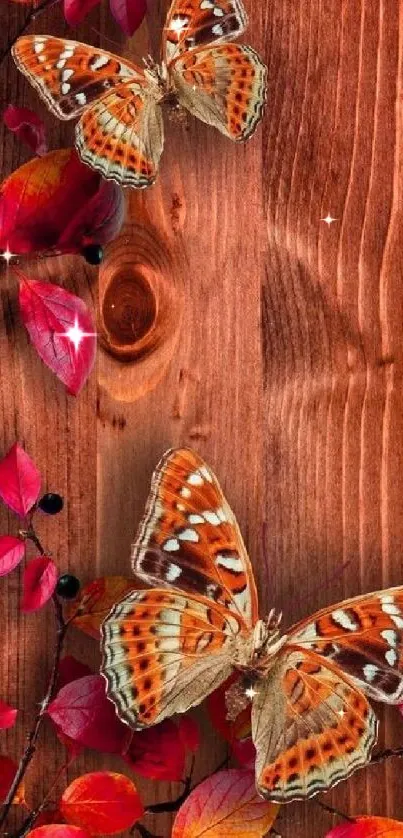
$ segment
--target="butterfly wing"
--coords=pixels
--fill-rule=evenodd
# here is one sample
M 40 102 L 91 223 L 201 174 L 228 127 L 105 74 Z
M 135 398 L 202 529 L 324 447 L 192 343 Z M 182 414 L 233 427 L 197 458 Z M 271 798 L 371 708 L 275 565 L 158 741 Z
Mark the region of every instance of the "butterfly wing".
M 306 798 L 328 789 L 367 763 L 377 735 L 377 722 L 376 717 L 365 696 L 334 665 L 307 651 L 288 645 L 265 680 L 258 681 L 252 707 L 252 734 L 257 753 L 256 762 L 256 783 L 261 795 L 275 802 L 283 803 Z
M 378 701 L 393 704 L 403 702 L 403 586 L 357 597 L 322 610 L 309 619 L 297 624 L 292 630 L 292 642 L 302 648 L 316 653 L 340 667 L 366 695 Z
M 137 81 L 139 85 L 145 86 L 145 77 L 143 72 L 130 62 L 124 61 L 112 54 L 89 45 L 66 39 L 49 36 L 32 35 L 20 37 L 13 47 L 13 57 L 18 68 L 29 80 L 46 104 L 50 111 L 63 120 L 73 119 L 83 112 L 91 103 L 98 99 L 113 87 L 128 79 Z
M 98 170 L 106 178 L 111 179 L 124 186 L 139 188 L 146 188 L 153 184 L 156 178 L 164 140 L 163 123 L 161 109 L 148 87 L 135 80 L 120 84 L 85 111 L 76 127 L 76 147 L 82 160 L 93 168 Z
M 235 638 L 242 629 L 242 622 L 223 607 L 204 598 L 197 598 L 162 589 L 132 592 L 113 608 L 102 626 L 103 673 L 107 680 L 109 696 L 116 704 L 120 717 L 133 727 L 139 728 L 155 724 L 176 713 L 181 713 L 198 704 L 212 691 L 227 679 L 232 671 L 231 652 Z
M 258 617 L 257 594 L 251 564 L 234 515 L 222 492 L 216 477 L 200 456 L 188 449 L 178 449 L 166 452 L 154 472 L 145 514 L 132 549 L 133 572 L 150 585 L 159 586 L 164 585 L 194 594 L 208 597 L 239 617 L 247 628 L 252 628 Z
M 266 94 L 267 68 L 258 55 L 251 47 L 228 43 L 183 54 L 171 65 L 170 72 L 180 103 L 189 111 L 204 122 L 215 127 L 226 136 L 238 142 L 246 141 L 254 132 L 262 117 Z
M 221 43 L 235 38 L 243 32 L 247 25 L 247 17 L 241 0 L 173 0 L 168 14 L 164 31 L 162 50 L 164 63 L 168 64 L 183 53 L 208 44 Z

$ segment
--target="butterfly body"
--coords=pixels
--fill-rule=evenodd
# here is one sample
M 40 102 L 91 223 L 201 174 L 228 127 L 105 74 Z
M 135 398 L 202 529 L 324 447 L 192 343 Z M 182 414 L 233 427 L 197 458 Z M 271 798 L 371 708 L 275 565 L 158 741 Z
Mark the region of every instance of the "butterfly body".
M 125 186 L 145 189 L 155 181 L 164 143 L 163 108 L 178 114 L 183 108 L 236 142 L 243 142 L 251 136 L 261 120 L 266 94 L 267 69 L 257 53 L 251 47 L 229 42 L 244 31 L 247 21 L 241 0 L 173 0 L 165 25 L 162 44 L 162 59 L 159 64 L 147 58 L 142 68 L 113 54 L 79 42 L 43 35 L 26 36 L 19 38 L 13 48 L 13 56 L 18 67 L 27 77 L 53 113 L 62 120 L 80 118 L 76 128 L 76 147 L 83 161 L 109 178 Z
M 133 571 L 150 586 L 148 590 L 133 591 L 114 607 L 102 627 L 103 670 L 109 693 L 122 719 L 135 728 L 143 728 L 197 705 L 235 673 L 240 678 L 225 691 L 228 717 L 234 719 L 243 708 L 251 703 L 252 738 L 256 748 L 256 783 L 260 795 L 279 803 L 307 798 L 336 784 L 367 763 L 377 736 L 377 718 L 367 698 L 390 704 L 403 703 L 403 587 L 362 595 L 326 608 L 280 634 L 280 616 L 272 610 L 266 619 L 259 619 L 258 600 L 250 561 L 234 515 L 210 467 L 189 448 L 166 452 L 155 471 L 146 510 L 132 549 Z

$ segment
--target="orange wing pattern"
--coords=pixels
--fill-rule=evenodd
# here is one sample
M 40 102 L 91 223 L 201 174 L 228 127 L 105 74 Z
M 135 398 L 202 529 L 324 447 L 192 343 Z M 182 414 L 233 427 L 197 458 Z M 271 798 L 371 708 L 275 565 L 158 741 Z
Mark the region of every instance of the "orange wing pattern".
M 241 0 L 194 0 L 173 0 L 167 18 L 164 33 L 162 47 L 163 61 L 168 64 L 184 53 L 190 50 L 210 44 L 223 42 L 235 38 L 243 32 L 247 25 L 247 17 Z

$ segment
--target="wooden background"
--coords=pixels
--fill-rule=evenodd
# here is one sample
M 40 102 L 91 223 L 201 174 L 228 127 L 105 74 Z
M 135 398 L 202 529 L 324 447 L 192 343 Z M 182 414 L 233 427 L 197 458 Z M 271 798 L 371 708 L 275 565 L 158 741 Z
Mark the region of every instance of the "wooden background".
M 45 488 L 60 491 L 66 498 L 65 512 L 56 520 L 42 520 L 41 536 L 60 564 L 86 580 L 105 573 L 129 574 L 129 546 L 144 505 L 153 466 L 167 446 L 189 443 L 206 456 L 219 475 L 240 522 L 256 571 L 263 614 L 273 605 L 284 610 L 286 625 L 319 607 L 357 593 L 402 582 L 403 516 L 403 255 L 403 7 L 399 0 L 246 0 L 251 23 L 245 39 L 264 55 L 269 66 L 268 105 L 262 127 L 245 147 L 236 147 L 216 132 L 190 119 L 188 125 L 168 124 L 161 176 L 154 190 L 131 199 L 132 219 L 147 224 L 140 261 L 152 264 L 157 251 L 166 254 L 178 302 L 183 293 L 183 320 L 172 364 L 155 388 L 144 392 L 148 363 L 153 383 L 156 370 L 151 357 L 122 367 L 100 349 L 97 368 L 79 399 L 69 398 L 29 345 L 17 314 L 13 273 L 2 271 L 0 321 L 0 451 L 5 452 L 18 436 L 43 472 Z M 1 698 L 22 709 L 20 724 L 2 739 L 1 751 L 18 756 L 36 703 L 43 694 L 42 682 L 54 636 L 50 610 L 24 618 L 18 611 L 20 581 L 16 573 L 1 580 Z M 393 761 L 361 771 L 325 798 L 346 812 L 387 814 L 403 820 L 402 765 Z M 335 821 L 314 802 L 288 805 L 276 824 L 284 838 L 321 838 Z M 51 276 L 95 304 L 98 296 L 97 273 L 76 257 L 32 266 L 32 275 Z M 49 784 L 61 759 L 52 730 L 46 728 L 28 785 L 30 799 L 37 800 Z M 105 0 L 73 36 L 118 51 L 128 49 L 110 18 Z M 0 104 L 27 104 L 44 114 L 43 108 L 9 59 L 1 66 Z M 130 45 L 130 55 L 143 54 L 149 44 L 156 56 L 167 3 L 150 0 L 148 22 Z M 204 743 L 197 762 L 197 777 L 213 771 L 225 751 L 206 723 Z M 25 149 L 0 125 L 2 178 L 26 159 Z M 0 0 L 0 47 L 19 29 L 25 12 L 8 0 Z M 403 743 L 403 721 L 395 709 L 381 714 L 381 742 L 393 747 Z M 57 7 L 37 21 L 36 31 L 71 35 Z M 179 788 L 139 781 L 146 802 L 169 799 Z M 70 649 L 82 660 L 97 662 L 95 646 L 77 633 L 71 636 Z M 88 751 L 69 772 L 69 778 L 100 765 L 120 765 Z M 52 148 L 68 144 L 71 132 L 46 114 Z M 149 818 L 146 825 L 158 835 L 170 835 L 170 818 Z M 0 510 L 1 530 L 15 532 L 15 520 Z M 137 229 L 128 233 L 122 247 L 132 235 L 135 249 L 143 233 Z M 338 220 L 328 227 L 321 219 L 329 213 Z

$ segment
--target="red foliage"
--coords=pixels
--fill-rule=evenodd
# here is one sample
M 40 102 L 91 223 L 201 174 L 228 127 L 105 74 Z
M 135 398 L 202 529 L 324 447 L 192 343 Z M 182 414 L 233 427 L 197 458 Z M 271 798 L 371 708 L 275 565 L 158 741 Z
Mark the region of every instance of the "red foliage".
M 68 820 L 86 829 L 93 835 L 99 835 L 116 834 L 129 828 L 143 816 L 144 809 L 137 791 L 132 781 L 120 774 L 109 772 L 95 772 L 79 777 L 65 791 L 60 802 L 60 807 L 64 817 Z
M 6 535 L 4 536 L 0 536 L 0 576 L 6 575 L 18 566 L 24 555 L 25 551 L 25 542 L 18 538 Z
M 184 778 L 186 753 L 186 748 L 178 726 L 171 720 L 167 719 L 154 727 L 138 732 L 134 732 L 128 750 L 123 757 L 132 770 L 144 777 L 157 780 L 178 781 Z
M 58 571 L 56 566 L 51 558 L 44 556 L 38 556 L 30 561 L 25 569 L 23 579 L 23 592 L 21 604 L 21 608 L 23 612 L 31 612 L 37 610 L 47 603 L 52 596 L 56 587 L 58 579 Z
M 0 755 L 0 803 L 5 801 L 10 789 L 17 770 L 17 764 L 11 759 L 9 757 Z M 23 784 L 21 784 L 14 798 L 13 803 L 18 804 L 24 802 L 24 789 Z
M 140 25 L 147 11 L 147 0 L 110 0 L 110 6 L 112 14 L 124 33 L 128 36 L 132 36 Z
M 18 136 L 20 140 L 26 144 L 36 155 L 41 156 L 47 152 L 47 145 L 45 133 L 45 127 L 43 121 L 38 117 L 36 113 L 27 108 L 9 105 L 3 113 L 3 119 L 6 126 Z
M 29 832 L 28 835 L 32 838 L 91 838 L 90 833 L 82 828 L 74 826 L 62 824 L 54 824 L 48 825 L 40 826 Z
M 39 472 L 32 460 L 19 444 L 15 443 L 7 454 L 0 462 L 0 496 L 4 503 L 18 515 L 24 517 L 36 502 L 39 496 L 41 480 Z
M 58 673 L 58 685 L 59 691 L 66 685 L 85 676 L 93 674 L 89 666 L 76 659 L 73 655 L 66 655 L 60 661 Z
M 8 729 L 12 727 L 15 723 L 18 712 L 17 710 L 4 703 L 0 701 L 0 729 Z

